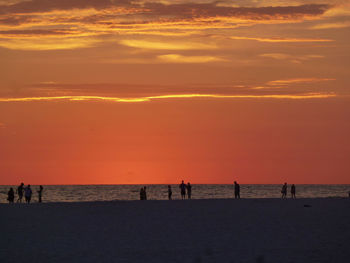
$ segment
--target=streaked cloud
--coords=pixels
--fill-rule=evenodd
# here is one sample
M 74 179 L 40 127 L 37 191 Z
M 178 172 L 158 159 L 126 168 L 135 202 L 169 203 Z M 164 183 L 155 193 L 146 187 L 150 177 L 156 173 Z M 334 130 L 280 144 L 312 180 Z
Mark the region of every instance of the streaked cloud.
M 268 58 L 278 60 L 287 60 L 293 63 L 299 63 L 313 59 L 321 59 L 325 57 L 323 55 L 315 54 L 297 55 L 288 54 L 284 53 L 267 53 L 265 54 L 260 54 L 259 56 L 264 58 Z
M 325 23 L 320 23 L 309 28 L 311 29 L 332 29 L 345 28 L 350 27 L 350 21 L 343 21 L 341 22 Z
M 188 42 L 181 42 L 177 41 L 173 42 L 165 41 L 161 42 L 159 41 L 137 40 L 129 40 L 125 39 L 118 42 L 121 44 L 130 47 L 146 49 L 167 50 L 194 50 L 217 49 L 216 45 L 202 43 Z
M 90 38 L 66 38 L 58 40 L 53 38 L 40 39 L 39 37 L 34 39 L 12 39 L 4 41 L 0 39 L 0 47 L 16 50 L 57 50 L 70 49 L 85 48 L 93 46 L 100 41 Z
M 282 43 L 295 43 L 302 42 L 300 43 L 307 42 L 330 42 L 335 41 L 331 39 L 313 38 L 315 39 L 309 38 L 277 38 L 279 37 L 273 38 L 268 38 L 252 37 L 234 36 L 229 38 L 236 40 L 252 40 L 260 42 L 268 42 L 275 43 L 273 42 Z
M 33 97 L 11 98 L 0 98 L 0 102 L 22 102 L 45 101 L 65 100 L 72 101 L 95 101 L 118 102 L 146 102 L 155 100 L 168 99 L 189 99 L 200 98 L 223 99 L 320 99 L 336 97 L 336 94 L 332 93 L 303 93 L 305 94 L 291 95 L 286 94 L 282 95 L 280 94 L 258 95 L 234 95 L 200 94 L 187 94 L 165 95 L 143 97 L 127 98 L 112 97 L 92 96 L 69 96 L 47 97 Z
M 287 85 L 292 84 L 307 83 L 311 83 L 320 82 L 336 80 L 333 78 L 292 78 L 294 79 L 290 79 L 276 80 L 270 81 L 266 84 L 274 86 L 275 85 Z
M 167 54 L 165 55 L 159 55 L 158 58 L 159 59 L 162 61 L 170 63 L 205 63 L 219 61 L 225 61 L 223 58 L 211 56 L 185 56 L 177 54 Z

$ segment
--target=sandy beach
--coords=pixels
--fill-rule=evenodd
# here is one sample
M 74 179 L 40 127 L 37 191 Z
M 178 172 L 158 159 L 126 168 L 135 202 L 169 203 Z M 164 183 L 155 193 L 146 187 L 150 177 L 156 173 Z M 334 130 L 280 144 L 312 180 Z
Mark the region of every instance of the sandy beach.
M 349 262 L 350 254 L 350 199 L 344 198 L 282 200 L 278 199 L 243 199 L 239 200 L 225 199 L 220 200 L 132 201 L 74 203 L 57 203 L 0 205 L 0 225 L 1 229 L 0 242 L 0 262 L 159 262 L 304 262 Z

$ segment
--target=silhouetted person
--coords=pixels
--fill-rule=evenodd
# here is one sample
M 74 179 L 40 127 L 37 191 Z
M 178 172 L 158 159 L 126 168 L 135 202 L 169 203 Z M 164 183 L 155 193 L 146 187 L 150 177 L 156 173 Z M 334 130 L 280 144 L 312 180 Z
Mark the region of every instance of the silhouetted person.
M 144 200 L 144 189 L 143 186 L 140 190 L 140 200 Z
M 171 185 L 168 185 L 168 199 L 171 200 L 172 200 L 172 192 Z
M 21 203 L 23 198 L 24 184 L 22 182 L 19 187 L 18 185 L 17 191 L 18 197 L 18 198 L 19 199 L 16 201 Z
M 282 187 L 281 194 L 282 192 L 282 198 L 286 198 L 287 194 L 287 183 L 285 183 Z
M 43 187 L 41 184 L 38 191 L 37 190 L 38 194 L 38 202 L 41 203 L 42 201 L 42 197 Z
M 184 200 L 186 195 L 186 184 L 185 186 L 183 179 L 182 182 L 179 186 L 179 187 L 181 191 L 181 196 L 182 200 Z
M 239 199 L 240 197 L 240 186 L 235 180 L 234 183 L 234 194 L 236 199 Z
M 29 204 L 31 200 L 32 192 L 30 185 L 29 185 L 24 189 L 25 195 L 25 201 Z
M 14 201 L 15 196 L 13 188 L 11 187 L 8 192 L 8 196 L 7 201 L 8 199 L 9 203 L 13 203 Z
M 192 187 L 190 183 L 191 182 L 188 182 L 187 187 L 187 191 L 188 199 L 191 199 L 191 195 Z
M 291 189 L 291 198 L 296 198 L 296 188 L 294 184 L 292 184 Z
M 146 186 L 144 186 L 144 200 L 147 200 L 147 197 Z

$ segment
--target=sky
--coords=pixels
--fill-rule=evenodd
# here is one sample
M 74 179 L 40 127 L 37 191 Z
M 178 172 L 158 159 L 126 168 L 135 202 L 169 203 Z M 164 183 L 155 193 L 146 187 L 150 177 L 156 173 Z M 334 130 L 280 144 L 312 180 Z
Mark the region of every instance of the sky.
M 0 0 L 0 184 L 135 184 L 165 184 L 178 183 L 183 180 L 193 183 L 231 183 L 235 180 L 243 184 L 283 183 L 350 184 L 350 78 L 350 0 L 239 0 L 235 1 L 185 0 L 160 1 L 156 0 Z

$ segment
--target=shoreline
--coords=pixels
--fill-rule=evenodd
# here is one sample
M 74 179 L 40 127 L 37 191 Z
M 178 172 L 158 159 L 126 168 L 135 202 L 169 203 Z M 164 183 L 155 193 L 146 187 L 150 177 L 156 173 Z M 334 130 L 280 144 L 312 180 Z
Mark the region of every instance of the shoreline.
M 68 201 L 56 202 L 44 201 L 40 203 L 36 200 L 32 201 L 28 204 L 24 202 L 20 203 L 15 202 L 11 204 L 7 203 L 0 203 L 0 207 L 5 206 L 28 205 L 28 206 L 33 205 L 40 205 L 51 204 L 55 205 L 64 204 L 102 204 L 107 203 L 105 204 L 116 203 L 126 203 L 131 202 L 129 203 L 137 202 L 145 203 L 152 202 L 192 202 L 223 201 L 233 201 L 237 202 L 254 201 L 277 201 L 279 200 L 285 202 L 291 201 L 292 202 L 304 201 L 327 200 L 345 200 L 350 199 L 349 197 L 339 196 L 331 196 L 327 197 L 313 197 L 289 198 L 281 199 L 283 198 L 242 198 L 238 199 L 232 198 L 218 198 L 196 199 L 196 198 L 181 200 L 180 198 L 169 200 L 162 199 L 134 200 L 130 199 L 130 200 L 119 199 L 113 200 L 107 200 L 85 201 Z

